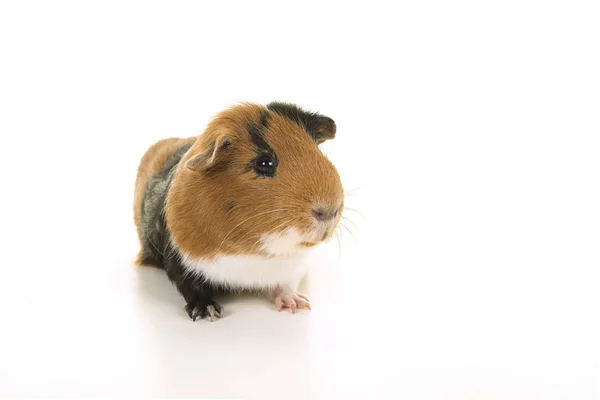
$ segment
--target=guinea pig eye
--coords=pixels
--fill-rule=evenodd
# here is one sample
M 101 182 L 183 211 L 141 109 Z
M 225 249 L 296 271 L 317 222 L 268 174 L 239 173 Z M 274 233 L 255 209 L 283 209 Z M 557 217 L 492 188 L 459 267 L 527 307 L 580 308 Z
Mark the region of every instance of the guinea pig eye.
M 276 165 L 276 161 L 270 154 L 264 154 L 260 156 L 255 160 L 255 170 L 257 174 L 270 177 L 274 176 L 275 172 Z

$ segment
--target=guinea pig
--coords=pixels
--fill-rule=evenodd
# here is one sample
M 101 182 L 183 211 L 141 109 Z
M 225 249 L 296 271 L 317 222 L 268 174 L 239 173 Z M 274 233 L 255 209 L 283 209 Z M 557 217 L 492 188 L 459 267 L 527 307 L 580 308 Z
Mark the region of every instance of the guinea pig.
M 296 291 L 307 270 L 305 257 L 313 247 L 331 238 L 339 222 L 344 204 L 344 193 L 338 171 L 317 145 L 336 136 L 336 123 L 329 117 L 304 110 L 293 104 L 273 102 L 265 106 L 249 103 L 238 104 L 218 114 L 199 137 L 163 139 L 150 147 L 141 160 L 136 179 L 134 197 L 134 218 L 142 248 L 136 262 L 140 265 L 152 265 L 163 269 L 186 301 L 185 309 L 192 320 L 209 316 L 211 320 L 222 316 L 222 308 L 214 299 L 215 294 L 248 290 L 270 291 L 277 310 L 303 308 L 310 309 L 309 299 Z

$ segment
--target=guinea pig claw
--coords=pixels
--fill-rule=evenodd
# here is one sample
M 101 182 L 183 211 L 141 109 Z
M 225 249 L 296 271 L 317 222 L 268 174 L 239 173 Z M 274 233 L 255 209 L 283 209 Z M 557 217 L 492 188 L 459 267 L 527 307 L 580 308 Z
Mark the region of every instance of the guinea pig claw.
M 215 318 L 215 314 L 216 315 L 220 316 L 217 311 L 216 311 L 214 306 L 210 305 L 206 307 L 210 316 L 211 322 L 214 322 Z
M 305 295 L 301 295 L 296 293 L 291 293 L 280 291 L 275 292 L 275 297 L 274 301 L 276 309 L 280 311 L 284 308 L 289 308 L 292 314 L 296 313 L 296 310 L 303 308 L 310 310 L 311 309 L 309 300 Z
M 222 315 L 222 310 L 221 306 L 214 302 L 211 304 L 203 304 L 201 303 L 193 306 L 189 304 L 185 307 L 187 312 L 189 316 L 194 322 L 198 319 L 202 319 L 209 316 L 211 321 L 215 321 L 216 318 L 220 318 Z
M 283 308 L 283 301 L 281 297 L 279 296 L 277 296 L 275 300 L 275 306 L 277 310 L 277 311 L 281 312 L 281 311 Z
M 201 320 L 203 318 L 206 316 L 206 310 L 202 308 L 198 307 L 195 307 L 192 314 L 192 321 L 193 319 L 194 323 L 199 316 Z
M 307 301 L 307 302 L 309 301 L 308 297 L 300 293 L 296 293 L 297 296 Z M 309 308 L 310 310 L 310 307 Z

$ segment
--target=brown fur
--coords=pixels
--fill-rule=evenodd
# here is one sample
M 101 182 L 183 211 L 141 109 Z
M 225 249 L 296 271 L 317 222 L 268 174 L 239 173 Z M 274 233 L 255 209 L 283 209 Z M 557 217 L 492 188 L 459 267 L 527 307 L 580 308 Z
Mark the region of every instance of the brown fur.
M 142 204 L 148 180 L 155 174 L 159 173 L 164 165 L 168 157 L 172 154 L 179 148 L 198 139 L 195 137 L 189 138 L 170 138 L 159 141 L 149 148 L 142 158 L 138 170 L 135 184 L 134 197 L 134 221 L 137 229 L 138 235 L 141 239 L 141 216 Z M 136 260 L 137 264 L 141 264 L 141 251 Z
M 315 142 L 300 125 L 278 114 L 271 113 L 263 136 L 277 154 L 279 165 L 274 178 L 257 177 L 254 171 L 247 166 L 256 156 L 256 149 L 248 132 L 248 123 L 260 124 L 262 114 L 267 108 L 254 104 L 241 104 L 223 112 L 214 119 L 188 152 L 180 164 L 167 196 L 166 221 L 173 240 L 184 253 L 192 257 L 209 259 L 217 255 L 260 254 L 260 239 L 262 234 L 277 233 L 290 226 L 297 228 L 300 232 L 309 232 L 314 223 L 312 209 L 318 205 L 336 209 L 343 207 L 343 189 L 336 169 L 322 153 Z M 171 139 L 153 150 L 154 156 L 148 156 L 147 166 L 141 167 L 142 181 L 136 187 L 136 213 L 140 208 L 144 182 L 152 172 L 157 170 L 169 154 L 182 144 Z M 305 246 L 310 246 L 323 238 L 314 238 Z M 227 148 L 219 148 L 224 141 L 231 143 Z M 337 225 L 341 211 L 332 225 Z M 328 233 L 328 238 L 334 233 L 332 228 Z M 198 165 L 206 165 L 205 169 L 199 169 Z M 135 219 L 139 229 L 139 215 Z

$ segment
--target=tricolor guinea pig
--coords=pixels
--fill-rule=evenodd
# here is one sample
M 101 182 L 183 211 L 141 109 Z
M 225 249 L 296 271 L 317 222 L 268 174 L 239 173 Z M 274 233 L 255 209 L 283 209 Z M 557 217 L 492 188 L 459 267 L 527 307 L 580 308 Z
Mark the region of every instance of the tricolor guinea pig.
M 336 168 L 319 149 L 318 145 L 335 136 L 336 126 L 332 118 L 303 110 L 293 104 L 274 102 L 265 106 L 247 103 L 240 104 L 219 113 L 199 137 L 163 139 L 150 147 L 141 160 L 136 179 L 134 199 L 134 218 L 141 245 L 137 263 L 141 265 L 153 265 L 163 269 L 185 299 L 187 312 L 192 320 L 209 316 L 211 320 L 222 315 L 222 308 L 214 299 L 214 295 L 224 291 L 265 290 L 271 293 L 276 309 L 310 308 L 309 298 L 297 292 L 298 284 L 308 270 L 304 259 L 311 248 L 331 238 L 340 220 L 344 199 L 344 191 Z

